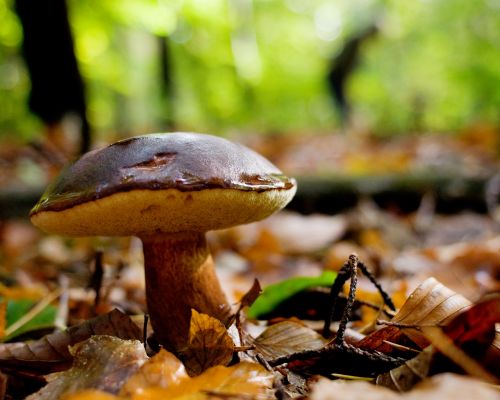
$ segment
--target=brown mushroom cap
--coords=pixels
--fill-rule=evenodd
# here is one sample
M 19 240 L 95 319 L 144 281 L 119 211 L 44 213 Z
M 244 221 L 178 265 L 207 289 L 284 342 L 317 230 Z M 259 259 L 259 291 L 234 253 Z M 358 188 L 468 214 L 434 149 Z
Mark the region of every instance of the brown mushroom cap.
M 45 231 L 72 236 L 104 235 L 108 236 L 149 235 L 157 232 L 170 233 L 186 231 L 205 231 L 219 229 L 260 220 L 282 208 L 290 201 L 296 190 L 295 181 L 285 176 L 270 162 L 250 149 L 215 136 L 191 133 L 172 133 L 137 136 L 88 153 L 64 170 L 58 178 L 47 190 L 30 214 L 33 223 Z

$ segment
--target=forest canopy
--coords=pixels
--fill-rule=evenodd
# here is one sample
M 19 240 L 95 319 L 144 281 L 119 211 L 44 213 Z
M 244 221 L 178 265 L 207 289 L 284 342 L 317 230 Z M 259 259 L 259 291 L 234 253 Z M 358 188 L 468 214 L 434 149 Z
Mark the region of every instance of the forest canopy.
M 383 134 L 429 131 L 450 132 L 478 122 L 498 124 L 500 120 L 500 63 L 498 43 L 500 21 L 497 17 L 500 5 L 498 0 L 458 1 L 449 0 L 404 2 L 392 0 L 317 0 L 311 1 L 289 0 L 189 0 L 155 1 L 149 0 L 105 1 L 67 0 L 77 57 L 87 88 L 89 118 L 98 135 L 125 135 L 174 127 L 185 130 L 226 132 L 235 131 L 266 133 L 275 132 L 333 131 L 339 127 L 339 117 L 325 81 L 333 60 L 348 40 L 369 26 L 377 26 L 377 34 L 362 43 L 359 61 L 347 83 L 347 94 L 352 104 L 354 118 L 364 127 Z M 0 0 L 0 135 L 12 135 L 28 137 L 39 130 L 39 122 L 30 113 L 27 105 L 30 83 L 21 55 L 22 29 L 13 9 L 13 0 Z

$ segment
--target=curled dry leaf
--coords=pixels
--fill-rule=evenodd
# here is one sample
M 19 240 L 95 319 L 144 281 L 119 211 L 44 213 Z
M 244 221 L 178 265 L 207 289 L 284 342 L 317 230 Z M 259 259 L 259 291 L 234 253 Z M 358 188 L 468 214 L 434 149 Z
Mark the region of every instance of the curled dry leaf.
M 262 289 L 260 283 L 257 279 L 254 279 L 254 281 L 251 288 L 245 294 L 241 299 L 240 301 L 240 305 L 239 309 L 251 306 L 256 300 L 262 292 Z
M 411 294 L 391 322 L 397 325 L 385 327 L 374 332 L 358 342 L 357 346 L 369 350 L 377 350 L 385 353 L 389 353 L 393 351 L 393 347 L 386 342 L 391 342 L 401 344 L 408 344 L 408 337 L 421 348 L 425 348 L 428 342 L 420 332 L 412 327 L 421 326 L 438 325 L 442 325 L 448 322 L 461 312 L 471 306 L 471 302 L 459 294 L 449 289 L 433 278 L 428 278 L 419 286 Z M 404 329 L 404 334 L 402 333 L 401 326 L 410 326 Z
M 67 347 L 87 339 L 94 335 L 106 335 L 115 336 L 122 339 L 134 339 L 138 340 L 142 338 L 142 332 L 134 322 L 125 314 L 115 309 L 107 314 L 96 317 L 81 324 L 67 329 L 67 330 L 47 335 L 36 341 L 29 343 L 9 343 L 0 345 L 0 366 L 38 370 L 43 373 L 46 373 L 60 370 L 68 366 L 73 358 Z
M 312 388 L 311 400 L 343 400 L 347 399 L 354 400 L 422 400 L 465 399 L 498 400 L 498 390 L 472 378 L 451 374 L 441 374 L 425 380 L 415 387 L 412 391 L 400 394 L 380 386 L 377 387 L 367 382 L 361 381 L 332 381 L 322 378 Z
M 181 358 L 189 375 L 195 376 L 200 374 L 208 368 L 217 365 L 226 365 L 231 361 L 234 348 L 234 344 L 225 327 L 219 320 L 208 315 L 200 313 L 192 309 L 189 337 L 187 348 L 181 352 Z
M 136 372 L 147 359 L 142 343 L 136 340 L 123 340 L 110 336 L 101 336 L 96 335 L 70 349 L 74 357 L 73 367 L 66 371 L 52 374 L 48 376 L 49 383 L 39 391 L 26 399 L 33 400 L 45 400 L 58 399 L 64 394 L 74 393 L 86 389 L 95 389 L 111 393 L 117 393 L 130 376 Z
M 290 321 L 286 321 L 275 324 L 269 327 L 254 340 L 255 350 L 267 359 L 274 359 L 291 354 L 301 352 L 307 350 L 312 350 L 321 348 L 326 344 L 326 340 L 315 331 L 298 323 Z
M 415 357 L 409 360 L 402 365 L 386 373 L 379 375 L 376 380 L 377 385 L 386 387 L 399 392 L 404 392 L 408 391 L 425 378 L 427 377 L 430 369 L 430 365 L 434 351 L 433 350 L 431 345 Z

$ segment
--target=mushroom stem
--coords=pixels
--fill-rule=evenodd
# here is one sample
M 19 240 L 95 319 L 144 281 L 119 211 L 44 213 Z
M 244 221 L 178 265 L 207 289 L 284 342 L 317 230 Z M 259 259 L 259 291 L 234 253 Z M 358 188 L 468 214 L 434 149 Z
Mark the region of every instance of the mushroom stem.
M 173 234 L 158 234 L 142 237 L 145 265 L 146 293 L 148 310 L 155 336 L 160 344 L 169 350 L 178 353 L 186 346 L 188 340 L 191 314 L 191 308 L 224 321 L 228 317 L 230 309 L 225 296 L 220 286 L 204 233 L 194 232 L 184 232 Z

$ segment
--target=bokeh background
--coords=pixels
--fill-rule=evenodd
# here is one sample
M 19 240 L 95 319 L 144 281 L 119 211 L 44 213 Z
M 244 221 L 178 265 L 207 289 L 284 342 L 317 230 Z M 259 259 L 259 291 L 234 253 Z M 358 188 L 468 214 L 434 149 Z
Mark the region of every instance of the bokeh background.
M 266 134 L 271 133 L 331 133 L 341 128 L 340 115 L 330 92 L 327 79 L 336 59 L 348 43 L 372 27 L 376 32 L 360 42 L 354 65 L 346 80 L 346 94 L 351 106 L 350 125 L 382 136 L 415 132 L 456 132 L 478 123 L 497 126 L 500 121 L 500 0 L 459 1 L 445 0 L 423 0 L 407 2 L 392 0 L 155 0 L 101 0 L 68 0 L 69 18 L 74 39 L 76 56 L 86 86 L 88 117 L 96 139 L 107 142 L 112 138 L 147 132 L 174 129 L 214 132 L 223 135 L 233 132 Z M 41 121 L 27 109 L 30 81 L 21 53 L 22 27 L 15 13 L 13 0 L 0 0 L 0 135 L 12 139 L 30 139 L 42 132 Z

